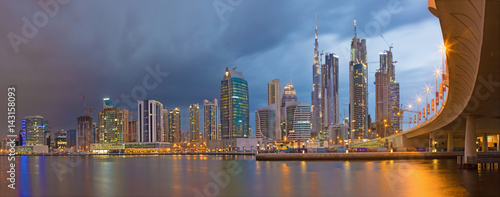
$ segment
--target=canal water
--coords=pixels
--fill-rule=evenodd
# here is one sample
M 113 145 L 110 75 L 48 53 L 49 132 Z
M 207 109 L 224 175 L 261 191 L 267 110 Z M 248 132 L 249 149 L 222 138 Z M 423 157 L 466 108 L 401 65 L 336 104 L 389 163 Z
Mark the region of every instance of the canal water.
M 214 156 L 192 155 L 170 155 L 166 156 L 89 156 L 85 157 L 61 156 L 54 157 L 26 156 L 16 157 L 16 190 L 8 189 L 8 157 L 0 157 L 1 181 L 0 196 L 173 196 L 344 196 L 500 196 L 500 171 L 496 169 L 462 170 L 456 168 L 456 160 L 391 160 L 369 161 L 256 161 L 254 156 Z

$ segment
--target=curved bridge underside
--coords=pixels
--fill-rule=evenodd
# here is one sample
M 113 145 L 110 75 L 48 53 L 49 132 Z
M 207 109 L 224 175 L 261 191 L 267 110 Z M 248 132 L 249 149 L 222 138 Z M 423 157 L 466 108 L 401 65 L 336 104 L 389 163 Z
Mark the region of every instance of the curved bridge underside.
M 500 1 L 494 0 L 429 0 L 429 10 L 439 19 L 445 44 L 447 48 L 446 54 L 448 63 L 449 85 L 446 103 L 437 115 L 415 128 L 410 129 L 403 134 L 405 138 L 427 138 L 431 132 L 438 135 L 452 132 L 457 137 L 464 136 L 467 116 L 474 116 L 476 121 L 476 133 L 500 134 L 500 11 Z

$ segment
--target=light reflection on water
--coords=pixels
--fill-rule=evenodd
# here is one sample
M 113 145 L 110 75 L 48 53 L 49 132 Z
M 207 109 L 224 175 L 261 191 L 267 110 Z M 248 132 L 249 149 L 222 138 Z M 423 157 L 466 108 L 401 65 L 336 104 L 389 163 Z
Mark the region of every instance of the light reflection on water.
M 170 156 L 102 156 L 76 157 L 16 157 L 18 191 L 11 191 L 6 185 L 8 162 L 6 157 L 0 157 L 2 186 L 0 192 L 4 196 L 195 196 L 195 189 L 203 194 L 218 194 L 222 196 L 384 196 L 392 195 L 411 196 L 436 196 L 499 195 L 500 173 L 498 169 L 472 170 L 457 170 L 455 160 L 420 160 L 342 161 L 255 161 L 254 156 L 172 155 Z M 56 171 L 53 164 L 66 164 L 68 168 Z M 240 171 L 234 175 L 230 174 L 233 161 Z M 61 179 L 57 178 L 60 173 Z

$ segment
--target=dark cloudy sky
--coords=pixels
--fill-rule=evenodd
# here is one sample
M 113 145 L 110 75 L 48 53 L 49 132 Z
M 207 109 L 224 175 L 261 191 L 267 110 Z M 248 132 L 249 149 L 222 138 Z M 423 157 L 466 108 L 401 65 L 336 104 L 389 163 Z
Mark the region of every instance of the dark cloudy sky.
M 168 109 L 180 107 L 182 115 L 182 130 L 188 130 L 188 106 L 192 103 L 202 103 L 203 99 L 219 98 L 220 83 L 226 67 L 238 67 L 249 83 L 251 125 L 254 130 L 254 111 L 267 105 L 267 82 L 278 77 L 284 85 L 292 74 L 299 101 L 309 103 L 312 86 L 312 74 L 315 13 L 318 12 L 318 22 L 320 50 L 336 53 L 340 58 L 340 104 L 348 104 L 348 66 L 350 41 L 353 36 L 353 19 L 357 18 L 358 35 L 368 41 L 369 83 L 370 115 L 375 113 L 374 72 L 378 67 L 379 53 L 389 48 L 379 35 L 381 34 L 394 45 L 393 52 L 396 61 L 397 78 L 401 87 L 401 104 L 412 103 L 417 94 L 423 95 L 424 84 L 434 84 L 433 69 L 440 65 L 439 47 L 443 41 L 438 19 L 431 15 L 427 8 L 427 1 L 408 0 L 304 1 L 278 0 L 274 1 L 254 0 L 235 1 L 217 0 L 141 1 L 102 1 L 94 0 L 61 2 L 56 11 L 48 14 L 34 1 L 2 0 L 0 4 L 0 83 L 5 95 L 10 84 L 17 88 L 17 120 L 29 115 L 43 115 L 55 129 L 76 128 L 76 117 L 84 112 L 71 110 L 83 108 L 82 96 L 86 97 L 87 105 L 102 109 L 102 98 L 109 97 L 113 100 L 121 100 L 121 96 L 130 96 L 143 86 L 143 79 L 149 75 L 148 66 L 155 71 L 158 64 L 161 72 L 168 72 L 157 87 L 146 90 L 146 98 L 161 101 Z M 12 42 L 13 34 L 24 38 L 15 51 Z M 24 18 L 33 23 L 37 31 L 27 30 Z M 6 110 L 0 116 L 2 128 L 6 128 Z M 341 105 L 341 114 L 349 112 L 347 106 Z M 1 103 L 7 104 L 6 95 L 1 97 Z M 127 107 L 126 103 L 120 101 L 118 106 Z M 157 82 L 150 78 L 149 83 Z M 92 114 L 96 118 L 97 110 Z M 2 129 L 2 135 L 7 133 Z

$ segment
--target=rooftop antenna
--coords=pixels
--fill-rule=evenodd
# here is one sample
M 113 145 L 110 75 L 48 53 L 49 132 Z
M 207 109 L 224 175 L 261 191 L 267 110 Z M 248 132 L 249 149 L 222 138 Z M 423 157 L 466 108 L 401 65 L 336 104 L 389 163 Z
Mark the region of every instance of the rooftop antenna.
M 354 29 L 355 37 L 357 37 L 356 24 L 356 20 L 354 17 Z
M 291 78 L 289 79 L 291 80 L 289 81 L 293 83 L 292 76 L 292 72 L 290 76 Z

